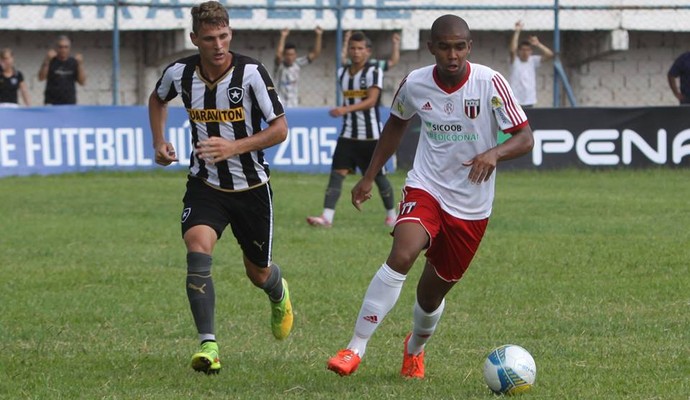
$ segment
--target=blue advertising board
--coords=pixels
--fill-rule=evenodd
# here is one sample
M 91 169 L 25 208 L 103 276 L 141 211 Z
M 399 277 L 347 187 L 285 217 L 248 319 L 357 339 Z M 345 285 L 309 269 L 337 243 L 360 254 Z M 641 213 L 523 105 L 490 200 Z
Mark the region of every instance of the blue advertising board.
M 77 172 L 103 169 L 118 170 L 135 170 L 156 168 L 146 106 L 109 107 L 105 106 L 57 106 L 53 107 L 0 108 L 0 177 L 7 176 Z M 290 130 L 286 141 L 265 150 L 265 157 L 273 170 L 293 172 L 328 173 L 341 125 L 341 118 L 329 117 L 328 108 L 318 108 L 289 108 L 286 113 Z M 188 168 L 191 151 L 191 132 L 186 110 L 180 107 L 170 107 L 166 129 L 166 137 L 175 146 L 180 162 L 172 168 Z M 388 109 L 382 109 L 382 116 L 387 119 Z M 390 160 L 388 167 L 392 170 L 394 166 Z

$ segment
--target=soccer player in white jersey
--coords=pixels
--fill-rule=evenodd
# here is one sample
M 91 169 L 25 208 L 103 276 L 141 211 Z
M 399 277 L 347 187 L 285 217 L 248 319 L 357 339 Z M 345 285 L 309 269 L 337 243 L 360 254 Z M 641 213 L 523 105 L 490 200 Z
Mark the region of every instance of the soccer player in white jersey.
M 187 250 L 187 267 L 186 290 L 201 346 L 192 357 L 191 365 L 194 370 L 211 374 L 218 373 L 221 367 L 214 326 L 215 294 L 211 271 L 213 249 L 228 224 L 240 245 L 246 274 L 254 285 L 263 289 L 270 299 L 272 333 L 277 340 L 289 336 L 293 321 L 292 309 L 287 284 L 278 266 L 272 262 L 273 218 L 272 192 L 269 183 L 269 170 L 262 150 L 286 140 L 288 129 L 283 108 L 267 71 L 260 62 L 229 50 L 232 35 L 227 11 L 220 2 L 208 1 L 193 7 L 191 11 L 193 28 L 189 38 L 198 49 L 198 54 L 175 61 L 166 68 L 149 98 L 149 115 L 156 163 L 166 166 L 177 160 L 174 147 L 164 136 L 168 102 L 180 93 L 190 120 L 194 150 L 190 158 L 190 166 L 181 219 L 182 234 Z M 262 129 L 261 120 L 267 121 L 267 127 Z
M 331 117 L 343 117 L 342 127 L 332 159 L 331 171 L 324 199 L 324 208 L 321 216 L 307 216 L 307 221 L 312 227 L 332 227 L 337 202 L 340 196 L 343 183 L 347 175 L 359 169 L 363 172 L 367 169 L 381 133 L 382 125 L 379 113 L 379 108 L 383 77 L 383 72 L 379 66 L 368 62 L 371 55 L 371 41 L 359 30 L 352 34 L 348 42 L 348 53 L 352 64 L 338 69 L 338 77 L 343 95 L 343 105 L 329 110 Z M 392 228 L 396 215 L 393 192 L 383 164 L 377 171 L 375 181 L 380 193 L 386 213 L 384 223 Z
M 412 71 L 401 83 L 393 101 L 391 115 L 386 124 L 368 170 L 352 190 L 352 203 L 358 209 L 371 195 L 372 183 L 378 170 L 397 148 L 411 118 L 416 113 L 421 119 L 421 132 L 413 167 L 408 173 L 397 220 L 393 233 L 394 239 L 389 256 L 370 282 L 355 324 L 354 334 L 349 344 L 328 361 L 327 368 L 341 375 L 350 375 L 358 368 L 372 334 L 397 301 L 407 274 L 418 256 L 425 249 L 426 262 L 418 284 L 411 333 L 405 337 L 401 375 L 410 378 L 424 378 L 424 345 L 433 334 L 444 308 L 444 298 L 469 266 L 484 234 L 492 208 L 496 164 L 500 161 L 514 158 L 529 152 L 533 145 L 533 136 L 526 117 L 505 80 L 499 73 L 485 66 L 468 62 L 472 42 L 469 28 L 464 20 L 454 15 L 443 15 L 433 22 L 428 49 L 435 58 L 435 64 Z M 501 144 L 497 144 L 497 132 L 499 128 L 513 136 Z

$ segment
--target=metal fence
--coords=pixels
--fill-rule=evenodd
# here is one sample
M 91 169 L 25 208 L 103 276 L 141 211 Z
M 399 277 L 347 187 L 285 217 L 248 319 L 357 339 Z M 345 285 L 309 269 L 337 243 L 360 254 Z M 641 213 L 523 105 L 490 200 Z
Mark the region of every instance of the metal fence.
M 347 30 L 364 30 L 374 41 L 374 57 L 387 59 L 393 50 L 392 33 L 401 34 L 400 62 L 385 74 L 384 101 L 389 100 L 398 83 L 409 70 L 434 62 L 425 46 L 431 24 L 437 16 L 452 12 L 467 20 L 473 32 L 472 61 L 488 65 L 508 75 L 508 47 L 516 21 L 521 20 L 525 28 L 521 38 L 533 34 L 556 53 L 556 58 L 539 69 L 538 80 L 539 104 L 557 106 L 664 105 L 676 103 L 667 85 L 666 73 L 675 57 L 688 49 L 690 41 L 690 1 L 638 0 L 596 1 L 506 0 L 489 4 L 476 0 L 441 0 L 421 2 L 408 0 L 255 0 L 227 2 L 234 34 L 232 49 L 259 59 L 272 71 L 275 46 L 282 28 L 291 29 L 289 39 L 297 44 L 299 53 L 306 54 L 312 45 L 314 27 L 324 28 L 322 55 L 302 71 L 301 104 L 305 106 L 333 105 L 337 97 L 335 70 L 340 64 L 343 32 Z M 23 71 L 34 104 L 42 104 L 43 83 L 38 81 L 37 74 L 42 61 L 57 35 L 66 34 L 72 39 L 74 51 L 83 54 L 88 77 L 86 85 L 78 89 L 79 104 L 105 104 L 128 105 L 143 104 L 163 68 L 174 59 L 195 51 L 188 39 L 190 21 L 188 9 L 197 2 L 179 1 L 74 0 L 67 2 L 44 0 L 0 0 L 0 47 L 13 48 L 17 68 Z

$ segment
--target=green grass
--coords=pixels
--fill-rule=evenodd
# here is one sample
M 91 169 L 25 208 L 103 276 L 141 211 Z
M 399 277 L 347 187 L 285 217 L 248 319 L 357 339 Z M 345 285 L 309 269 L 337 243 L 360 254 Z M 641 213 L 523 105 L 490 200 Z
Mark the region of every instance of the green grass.
M 326 360 L 348 342 L 367 283 L 388 254 L 391 239 L 383 225 L 384 213 L 377 195 L 360 214 L 349 204 L 349 190 L 356 179 L 348 178 L 333 230 L 314 230 L 303 221 L 306 215 L 320 212 L 326 176 L 274 174 L 276 217 L 274 256 L 289 281 L 297 321 L 291 337 L 280 343 L 270 333 L 268 304 L 265 295 L 246 280 L 235 240 L 228 230 L 218 245 L 213 259 L 217 298 L 217 332 L 222 351 L 223 371 L 213 378 L 192 372 L 188 360 L 198 344 L 184 289 L 185 253 L 178 226 L 185 176 L 181 172 L 103 173 L 41 177 L 4 178 L 0 182 L 0 398 L 55 399 L 264 399 L 281 398 L 316 399 L 492 399 L 481 373 L 484 358 L 493 347 L 512 342 L 527 348 L 537 361 L 537 385 L 524 399 L 687 399 L 690 387 L 690 172 L 686 169 L 639 170 L 532 172 L 499 172 L 494 212 L 486 236 L 470 270 L 448 297 L 445 314 L 427 349 L 427 380 L 409 382 L 398 377 L 403 340 L 410 327 L 414 292 L 422 260 L 414 267 L 398 303 L 371 340 L 366 357 L 355 376 L 340 378 L 325 369 Z M 399 189 L 403 175 L 391 177 Z

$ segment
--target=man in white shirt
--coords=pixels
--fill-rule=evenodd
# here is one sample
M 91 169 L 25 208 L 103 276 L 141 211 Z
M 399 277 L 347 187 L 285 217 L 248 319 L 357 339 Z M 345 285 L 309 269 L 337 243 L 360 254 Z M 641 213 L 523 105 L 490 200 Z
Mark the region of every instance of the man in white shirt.
M 290 30 L 286 28 L 281 31 L 281 35 L 276 49 L 274 79 L 278 94 L 283 104 L 287 107 L 295 107 L 299 106 L 299 84 L 301 69 L 302 67 L 311 63 L 319 56 L 322 48 L 322 38 L 323 30 L 317 26 L 315 30 L 315 36 L 314 45 L 310 52 L 305 56 L 298 56 L 295 43 L 286 43 Z
M 519 21 L 515 25 L 515 30 L 510 43 L 510 76 L 509 81 L 515 96 L 519 103 L 523 108 L 528 107 L 533 107 L 537 102 L 536 77 L 536 71 L 540 66 L 542 62 L 553 58 L 554 54 L 550 49 L 541 43 L 537 37 L 533 35 L 518 44 L 519 37 L 523 26 L 523 22 Z M 533 55 L 533 47 L 537 48 L 541 51 L 542 55 Z
M 448 14 L 438 18 L 431 27 L 431 38 L 426 45 L 437 63 L 411 71 L 400 85 L 394 97 L 390 116 L 386 123 L 368 168 L 363 177 L 352 190 L 352 203 L 358 209 L 370 197 L 376 175 L 386 161 L 396 150 L 415 113 L 422 121 L 419 141 L 412 170 L 408 172 L 396 222 L 393 229 L 393 243 L 388 257 L 371 280 L 362 303 L 349 344 L 328 360 L 327 368 L 342 376 L 353 374 L 364 356 L 369 339 L 397 301 L 408 272 L 424 249 L 426 260 L 417 288 L 411 332 L 405 338 L 401 375 L 406 378 L 424 379 L 424 347 L 434 332 L 444 309 L 446 295 L 469 267 L 483 237 L 492 209 L 496 167 L 499 162 L 524 155 L 532 149 L 534 140 L 526 115 L 516 100 L 506 80 L 497 72 L 486 66 L 467 61 L 472 45 L 470 29 L 461 17 Z M 496 132 L 499 128 L 512 137 L 498 145 Z

